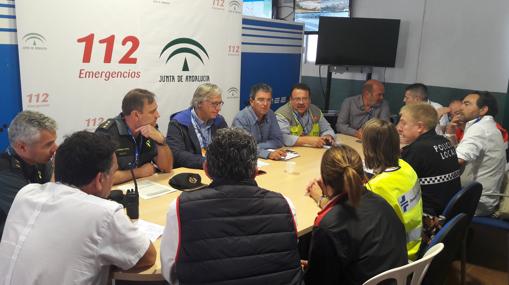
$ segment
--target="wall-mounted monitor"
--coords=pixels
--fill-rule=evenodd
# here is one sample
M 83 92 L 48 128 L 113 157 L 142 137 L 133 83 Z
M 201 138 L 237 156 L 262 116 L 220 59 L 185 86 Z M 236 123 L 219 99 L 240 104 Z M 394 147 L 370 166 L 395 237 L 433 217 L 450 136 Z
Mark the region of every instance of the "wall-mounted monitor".
M 338 17 L 349 17 L 351 8 L 351 0 L 294 0 L 295 14 L 295 21 L 305 23 L 305 32 L 314 32 L 318 31 L 319 19 L 321 16 Z
M 265 18 L 272 18 L 272 11 L 273 1 L 271 0 L 244 0 L 243 3 L 243 15 L 248 16 L 258 17 Z
M 316 64 L 333 65 L 355 65 L 385 67 L 394 67 L 398 43 L 400 20 L 396 19 L 354 18 L 320 17 L 318 35 L 318 44 L 317 49 Z

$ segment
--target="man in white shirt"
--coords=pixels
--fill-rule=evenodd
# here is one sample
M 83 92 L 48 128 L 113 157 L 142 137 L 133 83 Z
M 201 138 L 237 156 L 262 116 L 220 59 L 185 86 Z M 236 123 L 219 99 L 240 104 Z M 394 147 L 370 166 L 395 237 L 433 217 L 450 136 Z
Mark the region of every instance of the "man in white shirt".
M 114 152 L 115 147 L 107 136 L 81 131 L 67 138 L 57 150 L 55 157 L 55 183 L 51 182 L 44 184 L 30 184 L 21 189 L 14 201 L 8 215 L 0 247 L 0 284 L 106 284 L 111 264 L 124 270 L 154 265 L 156 255 L 156 251 L 149 239 L 129 220 L 120 204 L 104 199 L 109 195 L 112 185 L 113 175 L 117 169 L 117 160 Z
M 460 166 L 465 167 L 462 177 L 462 186 L 471 181 L 477 181 L 483 185 L 483 191 L 475 214 L 480 216 L 491 215 L 496 209 L 499 202 L 499 197 L 490 194 L 499 194 L 503 175 L 505 170 L 506 158 L 504 142 L 501 133 L 497 128 L 494 118 L 498 111 L 497 103 L 495 97 L 488 92 L 473 92 L 463 99 L 460 115 L 462 117 L 462 121 L 466 123 L 464 136 L 457 146 L 456 150 Z M 447 136 L 453 144 L 457 142 L 454 127 L 448 126 L 447 131 Z
M 429 100 L 428 95 L 428 91 L 427 86 L 421 83 L 413 83 L 415 84 L 408 85 L 405 89 L 404 97 L 403 102 L 404 100 L 405 105 L 423 102 L 429 104 L 437 110 L 437 113 L 443 106 L 436 102 Z M 435 130 L 438 135 L 443 135 L 446 127 L 449 122 L 449 118 L 448 118 L 447 114 L 439 114 L 439 118 L 438 116 L 439 121 L 435 129 Z
M 300 284 L 302 275 L 297 247 L 297 236 L 292 203 L 282 195 L 259 187 L 254 179 L 257 172 L 257 147 L 255 139 L 241 128 L 223 128 L 218 130 L 207 150 L 204 171 L 213 181 L 207 188 L 190 192 L 183 192 L 169 207 L 166 224 L 161 243 L 161 267 L 164 278 L 172 284 Z

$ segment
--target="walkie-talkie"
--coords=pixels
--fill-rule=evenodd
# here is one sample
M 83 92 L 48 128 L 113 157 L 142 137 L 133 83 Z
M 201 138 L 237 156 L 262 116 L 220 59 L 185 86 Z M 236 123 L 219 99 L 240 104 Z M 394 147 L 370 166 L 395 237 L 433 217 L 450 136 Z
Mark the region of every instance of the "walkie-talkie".
M 139 196 L 138 187 L 135 175 L 132 167 L 130 167 L 130 171 L 132 176 L 135 188 L 136 189 L 128 189 L 126 192 L 124 199 L 124 206 L 126 209 L 127 214 L 130 219 L 138 219 L 139 217 Z

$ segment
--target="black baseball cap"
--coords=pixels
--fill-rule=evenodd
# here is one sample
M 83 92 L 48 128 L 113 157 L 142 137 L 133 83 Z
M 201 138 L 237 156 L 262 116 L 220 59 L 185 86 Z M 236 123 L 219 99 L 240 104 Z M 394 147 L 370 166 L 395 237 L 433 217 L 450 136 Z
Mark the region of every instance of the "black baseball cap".
M 181 191 L 193 191 L 201 189 L 207 186 L 206 184 L 201 183 L 201 177 L 199 174 L 191 173 L 179 173 L 181 174 L 174 175 L 169 181 L 169 185 L 174 188 Z

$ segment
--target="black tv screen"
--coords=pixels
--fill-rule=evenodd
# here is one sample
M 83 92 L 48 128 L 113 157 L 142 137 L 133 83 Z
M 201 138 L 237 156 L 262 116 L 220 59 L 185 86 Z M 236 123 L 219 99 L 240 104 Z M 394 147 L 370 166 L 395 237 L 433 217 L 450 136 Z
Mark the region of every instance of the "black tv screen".
M 394 67 L 398 42 L 400 19 L 351 18 L 329 17 L 320 17 L 319 25 L 316 64 L 337 65 L 356 65 L 386 67 Z

